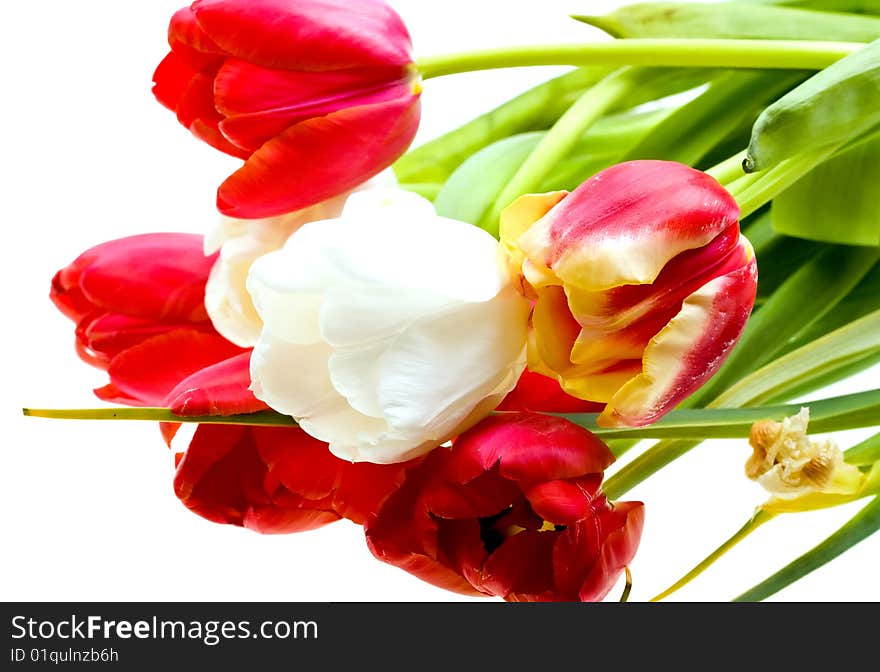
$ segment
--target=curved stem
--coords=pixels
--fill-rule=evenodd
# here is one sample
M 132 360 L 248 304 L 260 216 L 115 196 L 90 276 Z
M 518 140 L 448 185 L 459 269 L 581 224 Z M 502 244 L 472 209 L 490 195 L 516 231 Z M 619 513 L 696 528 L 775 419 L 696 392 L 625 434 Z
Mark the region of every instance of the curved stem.
M 547 65 L 639 65 L 657 67 L 755 68 L 819 70 L 865 46 L 863 43 L 815 41 L 727 39 L 670 39 L 638 38 L 576 44 L 517 46 L 424 57 L 415 63 L 423 79 L 458 73 L 498 68 Z
M 522 194 L 537 190 L 546 176 L 561 159 L 565 157 L 592 124 L 601 117 L 636 86 L 645 71 L 631 68 L 623 68 L 607 76 L 591 88 L 586 90 L 549 130 L 497 197 L 492 207 L 488 209 L 481 223 L 481 227 L 497 236 L 499 219 L 502 209 Z
M 747 150 L 744 149 L 738 153 L 704 171 L 726 187 L 745 175 L 742 166 L 742 161 L 746 158 Z
M 675 583 L 654 597 L 649 601 L 654 602 L 662 600 L 686 585 L 695 578 L 701 574 L 731 549 L 755 530 L 761 525 L 775 517 L 775 514 L 769 513 L 759 508 L 751 519 L 726 541 Z

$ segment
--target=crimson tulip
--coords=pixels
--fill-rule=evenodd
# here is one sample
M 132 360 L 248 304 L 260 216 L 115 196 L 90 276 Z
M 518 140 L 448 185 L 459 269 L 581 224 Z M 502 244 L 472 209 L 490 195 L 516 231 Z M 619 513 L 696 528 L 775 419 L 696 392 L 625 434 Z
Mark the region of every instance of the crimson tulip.
M 755 301 L 757 273 L 753 249 L 738 227 L 739 206 L 730 194 L 710 175 L 676 162 L 646 160 L 621 163 L 594 175 L 574 191 L 522 196 L 502 213 L 501 231 L 511 264 L 523 275 L 523 291 L 534 300 L 528 358 L 528 369 L 557 379 L 567 394 L 605 405 L 598 422 L 604 426 L 639 426 L 652 423 L 701 386 L 719 368 L 739 338 Z
M 229 412 L 251 412 L 267 408 L 244 387 L 236 387 L 234 401 L 223 377 L 250 354 L 216 333 L 204 308 L 205 285 L 216 255 L 206 257 L 202 252 L 202 236 L 180 233 L 157 233 L 132 236 L 106 242 L 84 252 L 70 264 L 57 272 L 52 281 L 50 297 L 59 310 L 76 323 L 76 349 L 83 360 L 108 372 L 110 383 L 94 391 L 103 400 L 137 406 L 165 406 L 169 399 L 179 406 L 198 395 L 198 388 L 210 389 L 216 398 L 225 391 L 227 397 L 215 403 L 216 408 Z M 209 368 L 224 362 L 228 362 L 221 368 Z
M 344 518 L 360 523 L 377 511 L 381 504 L 403 479 L 404 470 L 413 465 L 406 463 L 394 465 L 355 464 L 333 457 L 325 443 L 311 437 L 297 427 L 263 427 L 240 425 L 200 424 L 186 451 L 178 455 L 174 489 L 181 502 L 194 513 L 214 522 L 240 526 L 262 533 L 289 533 L 310 530 Z
M 410 35 L 400 17 L 383 0 L 216 0 L 198 0 L 172 16 L 169 28 L 170 52 L 155 70 L 153 91 L 158 100 L 176 113 L 179 121 L 197 137 L 225 153 L 244 159 L 246 163 L 222 183 L 216 196 L 220 212 L 239 218 L 261 218 L 298 210 L 354 188 L 387 167 L 407 149 L 415 135 L 420 117 L 420 82 L 412 60 Z
M 442 588 L 466 594 L 499 596 L 509 601 L 598 601 L 605 597 L 636 552 L 643 524 L 644 506 L 638 502 L 609 502 L 600 489 L 604 469 L 614 460 L 610 451 L 594 434 L 561 418 L 529 413 L 502 413 L 489 417 L 457 438 L 450 449 L 438 448 L 407 472 L 404 482 L 365 523 L 367 543 L 375 556 Z

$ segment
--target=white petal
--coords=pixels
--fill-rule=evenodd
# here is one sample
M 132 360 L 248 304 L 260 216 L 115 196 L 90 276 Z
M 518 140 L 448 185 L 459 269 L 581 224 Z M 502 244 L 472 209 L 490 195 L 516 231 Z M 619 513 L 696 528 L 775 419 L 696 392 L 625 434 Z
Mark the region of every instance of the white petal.
M 379 391 L 382 407 L 390 426 L 400 430 L 418 430 L 428 438 L 445 438 L 470 412 L 479 401 L 492 394 L 511 390 L 523 368 L 529 306 L 527 301 L 511 288 L 487 303 L 464 305 L 459 311 L 417 323 L 400 335 L 382 358 Z

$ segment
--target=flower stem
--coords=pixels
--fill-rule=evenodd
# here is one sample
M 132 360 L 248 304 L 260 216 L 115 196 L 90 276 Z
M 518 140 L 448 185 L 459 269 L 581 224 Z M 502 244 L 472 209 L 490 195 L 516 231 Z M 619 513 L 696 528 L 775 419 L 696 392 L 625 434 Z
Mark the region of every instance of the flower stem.
M 580 139 L 589 127 L 639 84 L 647 71 L 641 69 L 622 68 L 607 76 L 591 88 L 586 90 L 549 130 L 497 197 L 492 207 L 488 209 L 480 225 L 492 234 L 497 235 L 501 211 L 511 202 L 522 194 L 537 190 L 546 176 Z
M 701 574 L 732 548 L 763 524 L 773 518 L 775 514 L 769 513 L 759 508 L 751 519 L 732 536 L 703 560 L 680 579 L 649 601 L 656 602 L 662 600 L 686 585 L 695 578 Z
M 745 175 L 742 166 L 742 162 L 746 158 L 747 150 L 744 149 L 738 153 L 704 171 L 714 178 L 720 183 L 725 186 L 729 185 Z
M 575 44 L 517 46 L 426 57 L 417 61 L 417 67 L 423 79 L 471 71 L 512 67 L 552 65 L 638 65 L 656 67 L 749 68 L 818 70 L 866 46 L 862 43 L 817 41 L 731 39 L 656 39 L 639 38 Z
M 268 411 L 246 414 L 219 416 L 178 416 L 168 408 L 145 407 L 130 408 L 126 407 L 75 409 L 46 409 L 22 408 L 24 416 L 59 419 L 104 420 L 133 420 L 163 422 L 217 424 L 255 425 L 268 426 L 296 426 L 296 422 L 291 417 L 272 411 Z

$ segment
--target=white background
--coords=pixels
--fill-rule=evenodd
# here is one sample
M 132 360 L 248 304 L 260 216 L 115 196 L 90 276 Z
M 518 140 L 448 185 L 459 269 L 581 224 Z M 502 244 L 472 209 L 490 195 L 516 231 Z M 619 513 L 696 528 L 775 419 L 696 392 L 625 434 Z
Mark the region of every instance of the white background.
M 20 407 L 92 407 L 101 405 L 89 391 L 105 382 L 105 374 L 80 362 L 73 352 L 73 326 L 47 300 L 51 275 L 85 249 L 104 240 L 147 231 L 204 231 L 214 220 L 215 188 L 239 163 L 196 141 L 150 94 L 152 72 L 166 52 L 165 29 L 180 0 L 125 2 L 114 0 L 11 2 L 0 25 L 2 81 L 2 193 L 4 244 L 0 248 L 4 305 L 2 406 L 0 600 L 441 601 L 467 599 L 436 588 L 371 557 L 359 527 L 345 521 L 299 535 L 266 536 L 205 521 L 183 509 L 172 492 L 173 462 L 153 423 L 43 420 L 22 417 Z M 647 600 L 674 580 L 742 524 L 765 494 L 741 475 L 749 449 L 743 441 L 710 441 L 629 494 L 647 503 L 646 530 L 633 568 L 632 600 Z M 566 18 L 567 11 L 598 13 L 616 3 L 491 0 L 392 1 L 410 28 L 418 56 L 495 45 L 606 39 L 601 33 Z M 739 594 L 827 536 L 861 507 L 859 503 L 831 510 L 790 516 L 771 522 L 673 599 L 722 602 Z M 464 121 L 565 68 L 534 68 L 471 74 L 427 81 L 424 92 L 424 115 L 416 145 Z M 772 599 L 795 601 L 859 601 L 880 599 L 874 571 L 880 548 L 879 534 Z M 844 392 L 872 387 L 877 369 L 827 392 Z M 836 435 L 844 449 L 870 434 L 866 429 Z

